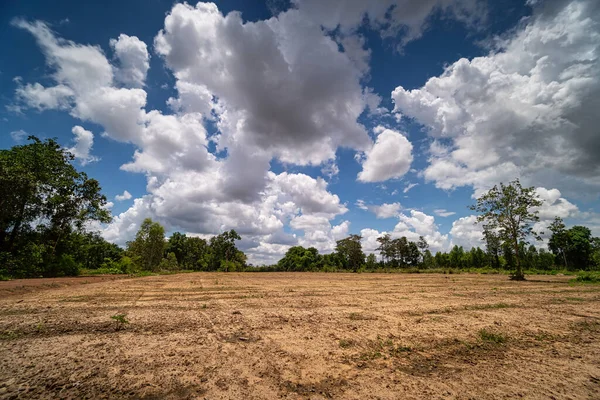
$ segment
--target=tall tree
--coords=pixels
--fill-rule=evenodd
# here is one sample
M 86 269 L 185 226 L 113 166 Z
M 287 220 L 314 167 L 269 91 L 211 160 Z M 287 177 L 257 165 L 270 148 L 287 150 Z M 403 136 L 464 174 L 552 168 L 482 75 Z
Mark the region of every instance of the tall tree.
M 550 225 L 548 229 L 552 233 L 548 243 L 548 247 L 551 252 L 555 255 L 557 260 L 557 264 L 563 264 L 568 269 L 568 263 L 566 253 L 568 248 L 569 240 L 569 236 L 565 228 L 565 225 L 560 217 L 555 217 L 554 221 Z
M 344 266 L 348 269 L 350 269 L 356 272 L 365 262 L 365 255 L 362 249 L 361 241 L 362 236 L 353 234 L 346 238 L 336 242 L 336 251 L 344 261 Z
M 382 236 L 377 238 L 377 240 L 380 244 L 377 249 L 380 253 L 380 254 L 384 263 L 386 265 L 393 256 L 392 240 L 390 234 L 385 234 Z
M 166 243 L 164 238 L 165 230 L 159 223 L 153 222 L 151 218 L 146 218 L 143 222 L 138 232 L 134 241 L 128 243 L 128 251 L 132 256 L 135 262 L 144 270 L 154 270 L 158 268 L 163 257 Z
M 519 243 L 526 240 L 531 236 L 539 238 L 538 234 L 534 231 L 532 225 L 539 220 L 538 212 L 535 208 L 541 206 L 542 202 L 537 195 L 534 187 L 523 188 L 518 179 L 505 185 L 501 182 L 499 187 L 496 185 L 486 193 L 477 199 L 477 203 L 469 208 L 480 214 L 476 220 L 484 224 L 484 228 L 497 232 L 501 241 L 513 249 L 515 257 L 516 270 L 511 279 L 524 280 L 524 275 L 521 263 L 521 257 L 519 253 Z

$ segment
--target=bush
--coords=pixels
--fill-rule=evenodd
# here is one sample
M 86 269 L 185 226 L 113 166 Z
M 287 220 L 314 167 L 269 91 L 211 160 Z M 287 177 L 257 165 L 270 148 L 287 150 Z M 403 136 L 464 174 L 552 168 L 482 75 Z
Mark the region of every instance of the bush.
M 591 283 L 593 284 L 600 283 L 600 273 L 598 272 L 583 272 L 585 273 L 580 273 L 577 277 L 571 280 L 570 282 L 579 283 Z

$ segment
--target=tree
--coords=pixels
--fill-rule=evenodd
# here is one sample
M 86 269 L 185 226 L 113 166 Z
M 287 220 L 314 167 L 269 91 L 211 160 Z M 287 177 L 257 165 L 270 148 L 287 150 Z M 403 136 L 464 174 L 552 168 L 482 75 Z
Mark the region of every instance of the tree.
M 174 232 L 168 240 L 165 251 L 168 253 L 172 252 L 175 256 L 179 265 L 183 264 L 186 251 L 186 247 L 188 238 L 185 234 L 178 232 Z
M 95 221 L 106 223 L 111 221 L 110 213 L 106 208 L 106 197 L 102 194 L 98 181 L 89 178 L 85 173 L 77 171 L 71 162 L 74 158 L 72 154 L 65 150 L 53 139 L 42 141 L 33 136 L 29 136 L 31 143 L 0 151 L 0 264 L 0 268 L 6 268 L 8 275 L 21 276 L 64 274 L 60 266 L 62 262 L 71 273 L 78 270 L 77 261 L 63 257 L 63 252 L 71 247 L 69 243 L 65 243 L 74 231 L 81 231 L 88 222 Z M 31 251 L 38 256 L 35 262 L 25 255 Z
M 563 221 L 560 217 L 555 217 L 555 219 L 548 228 L 552 233 L 548 243 L 548 247 L 551 252 L 556 256 L 557 260 L 557 264 L 563 263 L 566 269 L 568 266 L 567 258 L 566 254 L 569 240 L 569 236 L 565 228 Z
M 210 241 L 211 256 L 209 266 L 209 270 L 222 270 L 229 271 L 233 268 L 236 269 L 244 265 L 245 265 L 245 255 L 240 255 L 235 243 L 236 240 L 241 240 L 241 238 L 237 232 L 232 229 L 211 238 Z
M 128 251 L 136 263 L 144 270 L 153 271 L 158 267 L 162 260 L 166 243 L 164 237 L 165 230 L 158 222 L 153 222 L 151 218 L 146 218 L 143 222 L 138 232 L 134 241 L 128 243 Z
M 522 241 L 526 242 L 530 236 L 541 239 L 533 229 L 532 224 L 539 221 L 538 212 L 535 208 L 541 206 L 542 202 L 537 195 L 534 187 L 523 188 L 518 179 L 506 185 L 500 182 L 500 188 L 496 185 L 486 193 L 477 199 L 477 203 L 469 208 L 481 214 L 477 217 L 477 222 L 484 223 L 484 229 L 490 230 L 497 233 L 502 243 L 509 245 L 514 251 L 516 271 L 511 279 L 524 280 L 524 275 L 521 263 L 521 257 L 519 253 L 519 243 Z
M 423 256 L 423 258 L 426 251 L 427 249 L 428 251 L 429 246 L 428 242 L 426 240 L 423 236 L 419 236 L 419 238 L 417 244 L 419 250 Z M 424 259 L 423 262 L 424 264 Z
M 317 249 L 313 247 L 307 248 L 300 246 L 294 246 L 289 248 L 284 257 L 278 262 L 278 266 L 281 270 L 288 271 L 307 271 L 318 270 L 322 264 L 322 260 Z
M 368 255 L 366 261 L 366 268 L 370 270 L 373 270 L 377 266 L 377 262 L 375 254 L 372 253 Z
M 490 265 L 496 269 L 500 269 L 500 264 L 501 242 L 499 236 L 495 232 L 488 228 L 484 228 L 483 234 L 486 245 L 486 250 Z
M 382 257 L 384 264 L 387 264 L 392 257 L 393 259 L 393 253 L 392 240 L 390 234 L 386 234 L 376 239 L 381 244 L 377 249 L 380 253 Z
M 350 269 L 356 272 L 365 262 L 365 255 L 362 250 L 361 241 L 362 237 L 358 235 L 353 234 L 346 238 L 336 242 L 336 251 L 343 261 L 343 264 L 346 269 Z
M 567 231 L 568 235 L 568 254 L 567 258 L 573 268 L 582 269 L 588 269 L 591 263 L 592 247 L 592 238 L 591 231 L 589 228 L 582 226 L 574 226 Z

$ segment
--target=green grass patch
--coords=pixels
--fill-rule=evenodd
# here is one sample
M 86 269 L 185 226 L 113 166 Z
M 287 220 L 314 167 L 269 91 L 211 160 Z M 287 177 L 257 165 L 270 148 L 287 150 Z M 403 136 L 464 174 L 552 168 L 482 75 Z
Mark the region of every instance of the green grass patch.
M 480 340 L 487 343 L 500 344 L 504 344 L 508 340 L 507 336 L 501 333 L 491 331 L 484 328 L 478 331 L 478 335 Z
M 569 282 L 573 283 L 594 284 L 600 284 L 600 272 L 582 272 L 584 273 L 579 273 L 576 278 L 570 280 Z

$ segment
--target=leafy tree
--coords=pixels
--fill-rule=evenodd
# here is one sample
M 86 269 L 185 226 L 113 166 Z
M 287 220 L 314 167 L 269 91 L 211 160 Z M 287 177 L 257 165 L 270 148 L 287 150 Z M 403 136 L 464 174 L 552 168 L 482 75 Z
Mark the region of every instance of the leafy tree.
M 134 241 L 128 243 L 128 252 L 139 266 L 144 270 L 150 271 L 158 268 L 163 257 L 165 246 L 164 229 L 158 222 L 153 222 L 151 218 L 146 218 L 143 222 L 138 232 Z
M 372 270 L 376 268 L 377 264 L 377 262 L 375 254 L 372 253 L 368 255 L 366 261 L 366 268 Z
M 196 237 L 187 237 L 185 242 L 183 258 L 182 262 L 183 268 L 193 270 L 207 270 L 209 267 L 211 259 L 211 248 L 209 247 L 208 242 L 204 239 Z
M 570 264 L 573 268 L 584 269 L 588 269 L 591 263 L 592 247 L 592 238 L 591 231 L 589 228 L 582 226 L 574 226 L 568 230 L 568 255 L 567 259 L 570 260 Z
M 175 253 L 171 252 L 169 252 L 166 257 L 162 259 L 159 265 L 159 269 L 161 270 L 170 271 L 175 271 L 179 269 L 179 266 Z
M 555 217 L 555 219 L 552 223 L 548 228 L 552 233 L 548 243 L 548 247 L 552 253 L 556 256 L 556 260 L 558 265 L 563 265 L 568 269 L 568 263 L 566 255 L 569 243 L 569 236 L 565 228 L 563 221 L 560 217 Z
M 320 269 L 322 265 L 322 259 L 315 247 L 306 248 L 299 246 L 294 246 L 287 250 L 285 255 L 278 263 L 279 268 L 284 271 L 311 271 Z
M 518 280 L 524 280 L 521 256 L 519 252 L 519 242 L 526 241 L 529 236 L 539 237 L 533 229 L 532 224 L 539 221 L 538 212 L 535 208 L 541 206 L 542 202 L 536 194 L 535 187 L 523 188 L 518 179 L 505 186 L 502 182 L 499 188 L 497 185 L 477 199 L 477 203 L 469 208 L 481 214 L 477 218 L 477 222 L 483 222 L 486 229 L 497 232 L 501 242 L 510 246 L 514 251 L 516 271 L 512 278 Z
M 106 209 L 106 197 L 102 195 L 99 183 L 82 172 L 77 171 L 71 162 L 74 158 L 72 154 L 61 148 L 54 139 L 42 141 L 33 136 L 29 136 L 31 143 L 0 151 L 0 262 L 7 275 L 16 276 L 50 276 L 58 274 L 70 274 L 78 272 L 78 263 L 73 256 L 62 257 L 72 247 L 69 239 L 74 231 L 81 231 L 88 222 L 95 221 L 105 223 L 111 220 L 110 214 Z M 34 251 L 36 261 L 32 264 L 27 249 Z
M 382 257 L 383 262 L 386 264 L 394 257 L 394 253 L 391 236 L 388 233 L 376 239 L 381 244 L 377 249 L 380 253 Z
M 500 264 L 501 242 L 499 236 L 495 232 L 488 228 L 484 228 L 483 234 L 486 245 L 486 250 L 490 265 L 494 268 L 499 269 L 501 265 Z
M 356 272 L 365 262 L 365 255 L 362 250 L 361 240 L 362 236 L 353 234 L 346 238 L 336 242 L 336 251 L 343 261 L 343 265 L 346 269 L 350 269 Z
M 209 270 L 220 270 L 228 271 L 232 268 L 237 269 L 245 265 L 245 256 L 236 248 L 235 241 L 237 240 L 241 240 L 241 238 L 235 230 L 230 230 L 211 238 L 210 241 L 211 256 L 209 266 Z
M 435 261 L 434 257 L 429 249 L 426 249 L 423 254 L 422 264 L 424 268 L 431 268 L 435 265 Z
M 185 234 L 178 232 L 174 232 L 168 240 L 166 247 L 166 252 L 169 253 L 173 252 L 177 260 L 178 264 L 183 265 L 184 259 L 186 252 L 186 246 L 188 238 Z

